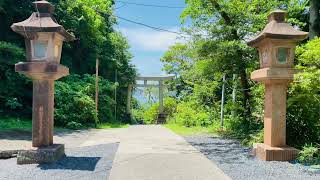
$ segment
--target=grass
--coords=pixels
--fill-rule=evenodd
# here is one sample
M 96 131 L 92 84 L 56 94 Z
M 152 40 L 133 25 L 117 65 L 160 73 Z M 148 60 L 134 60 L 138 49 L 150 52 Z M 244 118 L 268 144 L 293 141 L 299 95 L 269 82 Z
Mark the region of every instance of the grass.
M 118 128 L 126 128 L 130 126 L 127 124 L 113 123 L 101 123 L 100 125 L 99 123 L 97 129 L 103 129 Z
M 0 117 L 0 131 L 26 131 L 31 132 L 32 130 L 32 121 L 27 119 L 23 119 L 11 117 Z M 102 129 L 121 128 L 126 128 L 130 126 L 128 124 L 112 123 L 102 123 L 98 125 L 97 129 Z M 55 130 L 58 131 L 63 131 L 68 129 L 61 127 L 60 127 L 55 127 Z
M 11 118 L 1 117 L 0 120 L 0 131 L 20 130 L 27 131 L 31 131 L 32 129 L 32 122 L 31 120 L 15 118 Z
M 216 129 L 215 127 L 203 127 L 199 126 L 191 127 L 187 127 L 176 124 L 166 124 L 163 126 L 171 130 L 177 134 L 184 136 L 197 135 L 205 134 L 216 135 L 217 130 Z

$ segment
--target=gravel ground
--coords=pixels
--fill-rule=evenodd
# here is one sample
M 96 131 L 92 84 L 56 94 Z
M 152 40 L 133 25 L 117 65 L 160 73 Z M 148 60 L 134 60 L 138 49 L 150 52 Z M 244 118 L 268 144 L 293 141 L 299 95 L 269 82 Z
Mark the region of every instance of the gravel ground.
M 0 160 L 0 180 L 104 180 L 108 179 L 109 175 L 116 152 L 118 148 L 118 143 L 111 144 L 106 144 L 91 146 L 66 149 L 66 153 L 67 157 L 55 163 L 51 164 L 35 165 L 36 164 L 28 165 L 17 165 L 16 158 L 5 160 Z
M 310 171 L 305 167 L 301 165 L 287 162 L 267 162 L 259 160 L 255 158 L 250 154 L 251 150 L 250 148 L 246 148 L 240 145 L 237 141 L 221 138 L 216 137 L 196 136 L 191 137 L 184 137 L 188 142 L 200 151 L 209 159 L 213 162 L 230 177 L 235 180 L 320 180 L 320 173 L 315 173 Z

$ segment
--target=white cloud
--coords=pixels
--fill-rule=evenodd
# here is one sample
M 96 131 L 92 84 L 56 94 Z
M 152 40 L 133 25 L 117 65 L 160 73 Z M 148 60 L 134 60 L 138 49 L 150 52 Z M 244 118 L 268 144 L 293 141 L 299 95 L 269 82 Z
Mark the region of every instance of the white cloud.
M 182 41 L 176 38 L 180 35 L 168 32 L 161 32 L 147 29 L 143 28 L 120 28 L 119 31 L 123 33 L 123 35 L 127 37 L 132 48 L 149 51 L 165 51 L 167 50 L 169 46 L 173 45 L 177 42 L 181 42 Z M 177 28 L 170 28 L 171 32 L 172 31 L 178 32 L 180 30 Z

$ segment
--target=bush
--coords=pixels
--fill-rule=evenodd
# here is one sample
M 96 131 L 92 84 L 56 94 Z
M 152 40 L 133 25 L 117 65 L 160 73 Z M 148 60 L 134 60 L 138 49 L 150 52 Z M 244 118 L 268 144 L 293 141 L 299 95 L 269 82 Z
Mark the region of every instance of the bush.
M 298 162 L 303 163 L 311 164 L 320 163 L 320 148 L 319 146 L 315 146 L 311 144 L 303 147 L 302 151 L 299 152 Z
M 159 103 L 154 103 L 149 109 L 145 111 L 143 115 L 143 119 L 146 124 L 152 124 L 156 123 L 158 117 L 159 111 Z M 164 114 L 165 112 L 168 116 L 168 118 L 170 118 L 176 110 L 176 100 L 173 98 L 168 97 L 170 98 L 164 98 Z
M 32 104 L 32 81 L 25 76 L 15 72 L 14 64 L 20 61 L 25 59 L 25 53 L 23 49 L 12 43 L 5 42 L 0 40 L 0 102 L 0 115 L 5 116 L 14 116 L 30 118 L 31 120 Z
M 301 148 L 304 144 L 309 143 L 320 144 L 320 68 L 319 70 L 320 64 L 320 39 L 316 39 L 311 41 L 310 41 L 305 45 L 297 49 L 298 69 L 302 71 L 295 76 L 295 82 L 291 86 L 289 90 L 288 100 L 287 117 L 287 141 L 289 145 Z
M 188 102 L 182 102 L 177 105 L 176 111 L 172 116 L 170 119 L 170 121 L 184 126 L 186 127 L 201 126 L 207 126 L 211 124 L 212 124 L 212 120 L 210 120 L 210 116 L 208 112 L 206 112 L 203 108 L 199 107 L 196 108 L 192 103 Z
M 95 124 L 98 119 L 95 110 L 95 103 L 93 99 L 82 91 L 76 87 L 71 84 L 64 82 L 56 82 L 55 100 L 56 98 L 55 105 L 55 124 L 59 126 L 70 127 L 74 125 L 75 123 L 80 124 L 80 126 L 84 125 L 88 125 Z
M 65 78 L 61 81 L 57 81 L 55 85 L 55 125 L 67 127 L 72 129 L 76 129 L 85 126 L 92 126 L 99 122 L 114 122 L 112 111 L 115 103 L 109 96 L 112 91 L 112 87 L 110 83 L 104 79 L 100 77 L 99 84 L 99 110 L 97 115 L 95 111 L 95 75 L 78 75 L 74 74 Z

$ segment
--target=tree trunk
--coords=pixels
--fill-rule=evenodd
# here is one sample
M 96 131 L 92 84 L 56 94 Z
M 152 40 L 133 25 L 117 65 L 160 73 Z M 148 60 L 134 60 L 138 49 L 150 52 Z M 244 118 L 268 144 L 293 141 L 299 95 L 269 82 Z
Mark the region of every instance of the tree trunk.
M 248 117 L 251 115 L 251 111 L 250 102 L 249 103 L 250 99 L 250 89 L 248 80 L 247 75 L 245 69 L 241 69 L 243 70 L 240 70 L 240 79 L 241 85 L 243 89 L 243 95 L 244 97 L 243 102 L 243 106 L 245 109 L 245 116 Z
M 320 8 L 320 1 L 318 0 L 310 0 L 310 12 L 309 29 L 309 39 L 313 39 L 317 36 L 318 38 L 320 34 L 320 12 L 319 14 Z

